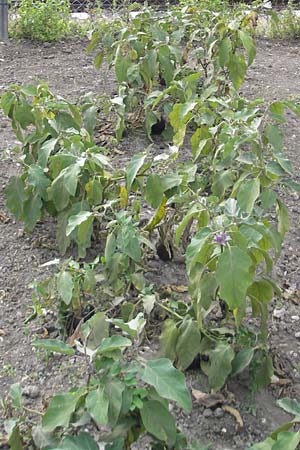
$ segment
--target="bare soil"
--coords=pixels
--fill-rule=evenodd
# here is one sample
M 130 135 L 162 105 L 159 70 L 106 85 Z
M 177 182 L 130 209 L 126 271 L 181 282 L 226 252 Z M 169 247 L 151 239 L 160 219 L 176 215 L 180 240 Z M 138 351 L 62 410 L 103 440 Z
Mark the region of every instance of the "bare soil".
M 46 269 L 39 268 L 41 264 L 59 256 L 55 246 L 55 224 L 50 218 L 38 225 L 30 236 L 25 234 L 22 224 L 15 221 L 6 210 L 3 190 L 10 176 L 18 171 L 17 159 L 8 151 L 17 145 L 8 120 L 0 114 L 0 328 L 0 393 L 5 396 L 11 383 L 20 381 L 27 394 L 27 405 L 40 409 L 51 394 L 85 380 L 85 373 L 79 360 L 80 375 L 78 371 L 78 357 L 67 358 L 57 355 L 47 360 L 32 349 L 31 343 L 35 335 L 40 337 L 47 332 L 51 338 L 55 336 L 55 315 L 49 310 L 45 318 L 24 325 L 24 320 L 32 311 L 30 282 L 47 276 Z M 282 302 L 273 305 L 277 312 L 271 316 L 269 334 L 276 375 L 282 381 L 251 396 L 249 389 L 249 380 L 245 377 L 230 381 L 225 394 L 233 399 L 232 405 L 240 412 L 245 426 L 239 428 L 234 417 L 221 409 L 205 409 L 195 403 L 192 413 L 188 416 L 178 411 L 178 419 L 181 427 L 191 439 L 206 442 L 214 441 L 213 450 L 245 449 L 251 444 L 264 438 L 267 434 L 286 420 L 288 416 L 276 406 L 276 400 L 284 395 L 300 399 L 300 339 L 295 336 L 300 330 L 300 270 L 300 240 L 299 219 L 300 205 L 298 193 L 284 193 L 291 219 L 291 229 L 285 241 L 282 256 L 276 267 L 276 275 L 283 290 Z M 0 94 L 11 83 L 35 83 L 40 80 L 47 82 L 54 93 L 73 99 L 88 91 L 98 94 L 112 92 L 114 88 L 114 79 L 103 81 L 93 66 L 92 58 L 85 53 L 87 42 L 67 42 L 39 45 L 26 42 L 11 41 L 6 44 L 0 44 Z M 243 94 L 248 97 L 263 97 L 267 101 L 289 97 L 300 97 L 300 44 L 259 41 L 257 59 L 249 71 L 248 77 L 243 89 Z M 299 178 L 300 150 L 300 121 L 291 114 L 287 114 L 287 122 L 284 128 L 286 139 L 286 152 L 295 169 L 295 179 Z M 167 263 L 155 262 L 160 265 L 160 284 L 179 284 L 178 280 L 184 281 L 184 267 L 175 261 Z M 124 163 L 130 154 L 143 149 L 144 139 L 128 139 L 122 149 L 128 148 L 128 154 L 121 156 Z M 189 387 L 204 390 L 206 384 L 198 371 L 187 374 Z

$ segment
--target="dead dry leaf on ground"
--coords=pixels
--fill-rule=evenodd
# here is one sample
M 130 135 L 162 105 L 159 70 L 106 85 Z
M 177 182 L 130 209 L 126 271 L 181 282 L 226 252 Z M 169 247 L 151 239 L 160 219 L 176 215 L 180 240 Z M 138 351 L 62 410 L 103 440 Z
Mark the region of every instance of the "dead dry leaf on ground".
M 224 396 L 220 393 L 214 393 L 210 394 L 194 389 L 192 389 L 192 394 L 196 401 L 200 404 L 208 408 L 214 407 L 221 404 L 224 404 L 226 400 Z
M 227 412 L 233 416 L 234 416 L 237 422 L 238 426 L 242 428 L 244 425 L 242 418 L 238 410 L 230 406 L 226 405 L 222 406 L 223 410 Z

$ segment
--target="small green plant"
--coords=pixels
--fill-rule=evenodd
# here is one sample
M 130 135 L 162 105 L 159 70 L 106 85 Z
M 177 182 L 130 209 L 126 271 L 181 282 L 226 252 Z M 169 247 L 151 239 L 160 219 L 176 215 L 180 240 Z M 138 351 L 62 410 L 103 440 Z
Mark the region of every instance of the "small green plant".
M 59 40 L 66 36 L 70 33 L 72 25 L 70 18 L 70 6 L 68 0 L 47 0 L 43 1 L 35 0 L 21 0 L 17 12 L 17 17 L 13 23 L 12 34 L 18 37 L 38 41 L 49 42 Z
M 192 406 L 191 398 L 185 383 L 184 375 L 174 368 L 168 359 L 144 360 L 135 353 L 134 341 L 120 335 L 109 336 L 109 320 L 104 314 L 99 312 L 83 325 L 81 335 L 81 342 L 77 341 L 77 351 L 83 354 L 88 366 L 88 378 L 85 386 L 73 387 L 71 391 L 54 396 L 51 400 L 42 418 L 41 425 L 31 433 L 21 433 L 25 423 L 23 411 L 27 412 L 22 400 L 22 391 L 20 385 L 11 386 L 9 401 L 3 402 L 6 409 L 6 417 L 13 413 L 12 409 L 16 411 L 15 420 L 7 420 L 8 440 L 13 450 L 26 448 L 22 444 L 33 442 L 41 449 L 63 449 L 68 448 L 67 444 L 82 450 L 98 448 L 98 443 L 104 444 L 106 450 L 118 449 L 129 450 L 143 433 L 147 433 L 151 440 L 152 450 L 177 449 L 188 449 L 187 440 L 178 429 L 174 418 L 169 409 L 169 402 L 173 401 L 186 411 L 190 411 Z M 34 347 L 44 350 L 49 354 L 53 352 L 69 355 L 75 355 L 74 349 L 60 341 L 47 339 L 33 342 Z M 96 431 L 97 441 L 90 434 L 81 432 L 74 435 L 73 430 L 81 425 L 88 426 Z

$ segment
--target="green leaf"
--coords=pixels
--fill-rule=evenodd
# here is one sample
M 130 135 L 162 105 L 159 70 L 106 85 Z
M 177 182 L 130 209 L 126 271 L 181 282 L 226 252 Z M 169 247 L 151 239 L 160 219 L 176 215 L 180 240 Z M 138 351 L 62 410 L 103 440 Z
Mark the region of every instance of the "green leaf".
M 150 204 L 151 207 L 157 209 L 160 204 L 164 194 L 164 189 L 162 184 L 161 177 L 157 174 L 152 174 L 147 177 L 147 181 L 145 189 L 144 197 L 146 201 Z
M 213 350 L 209 352 L 209 365 L 207 371 L 210 387 L 215 390 L 221 389 L 224 385 L 226 381 L 232 370 L 232 362 L 234 358 L 234 352 L 231 346 L 227 344 L 223 343 L 218 343 L 217 347 Z
M 248 450 L 272 450 L 274 445 L 275 441 L 269 437 L 266 440 L 260 443 L 254 445 L 247 449 Z
M 273 299 L 274 295 L 274 290 L 272 284 L 267 280 L 260 280 L 252 283 L 250 287 L 248 289 L 247 293 L 249 297 L 259 302 L 263 302 L 263 303 L 267 304 Z
M 55 450 L 99 450 L 99 446 L 98 445 L 90 434 L 85 432 L 81 432 L 78 436 L 67 436 L 64 438 L 62 446 L 58 449 Z
M 106 315 L 102 312 L 99 311 L 90 318 L 87 322 L 85 322 L 82 328 L 82 332 L 87 339 L 87 344 L 86 344 L 88 348 L 94 350 L 101 345 L 103 339 L 107 338 L 109 334 L 109 324 Z
M 58 395 L 52 398 L 46 411 L 42 419 L 42 426 L 44 430 L 48 432 L 52 432 L 58 427 L 67 427 L 71 419 L 72 415 L 75 411 L 77 404 L 79 400 L 82 395 L 82 391 L 76 391 Z
M 232 82 L 235 89 L 239 89 L 243 83 L 244 81 L 247 69 L 247 65 L 242 55 L 231 54 L 230 57 L 228 64 L 229 73 L 230 79 Z
M 97 349 L 97 353 L 105 355 L 106 354 L 112 352 L 116 350 L 123 350 L 128 347 L 132 345 L 131 341 L 127 338 L 121 336 L 115 335 L 108 338 L 103 339 L 102 343 L 101 344 Z
M 296 432 L 283 432 L 278 434 L 277 439 L 275 443 L 272 448 L 272 450 L 296 450 L 300 442 L 300 431 Z
M 206 310 L 208 310 L 211 305 L 211 304 L 216 298 L 216 294 L 218 286 L 217 283 L 215 276 L 213 273 L 208 272 L 201 278 L 200 285 L 200 290 L 201 294 L 200 301 L 201 306 Z
M 74 286 L 73 278 L 70 272 L 66 271 L 63 271 L 58 274 L 56 284 L 58 293 L 66 305 L 70 304 L 72 299 Z
M 176 357 L 176 345 L 179 334 L 179 330 L 176 325 L 176 324 L 173 320 L 169 319 L 168 319 L 164 322 L 162 332 L 160 338 L 160 345 L 163 352 L 163 355 L 172 361 L 175 361 Z
M 102 64 L 102 62 L 104 58 L 104 54 L 102 52 L 98 52 L 100 53 L 97 53 L 94 59 L 94 63 L 96 70 L 99 70 Z
M 277 152 L 281 153 L 283 146 L 283 135 L 282 133 L 276 125 L 268 123 L 265 129 L 265 134 L 269 142 L 276 152 Z
M 256 55 L 256 47 L 253 39 L 249 33 L 243 30 L 239 30 L 238 33 L 239 37 L 242 42 L 243 46 L 247 53 L 248 57 L 248 65 L 251 65 Z
M 28 198 L 24 203 L 23 208 L 23 214 L 22 219 L 24 220 L 25 226 L 27 231 L 32 231 L 36 223 L 41 217 L 41 213 L 43 204 L 40 197 L 37 193 L 35 194 L 31 193 Z
M 286 206 L 282 201 L 278 200 L 277 201 L 277 205 L 276 209 L 278 218 L 278 231 L 283 239 L 284 237 L 286 232 L 289 231 L 290 227 L 289 219 L 288 210 Z
M 177 402 L 184 410 L 189 411 L 191 410 L 192 406 L 191 398 L 186 386 L 184 375 L 176 369 L 168 359 L 163 358 L 146 362 L 145 367 L 140 374 L 141 378 L 144 382 L 153 386 L 161 397 Z
M 175 444 L 177 431 L 176 422 L 174 418 L 166 407 L 160 402 L 156 400 L 149 400 L 144 403 L 143 407 L 140 412 L 143 424 L 147 432 L 155 437 L 159 440 L 167 443 L 171 447 Z
M 132 184 L 136 177 L 141 167 L 142 167 L 144 163 L 146 158 L 146 154 L 142 153 L 140 153 L 133 156 L 127 166 L 126 171 L 126 175 L 127 191 L 129 192 L 131 188 Z
M 88 221 L 91 217 L 92 216 L 92 212 L 88 211 L 80 211 L 80 212 L 73 216 L 69 217 L 68 224 L 66 230 L 66 236 L 68 236 L 78 227 L 83 223 Z
M 31 344 L 36 348 L 45 350 L 49 352 L 53 352 L 72 356 L 75 354 L 75 350 L 70 346 L 61 341 L 60 341 L 56 339 L 43 339 L 39 340 L 36 340 Z
M 237 247 L 233 246 L 225 249 L 225 250 L 221 255 L 218 261 L 216 271 L 216 278 L 220 288 L 220 296 L 228 305 L 231 310 L 239 307 L 243 307 L 245 300 L 247 290 L 252 282 L 253 275 L 251 275 L 250 270 L 252 264 L 252 260 L 244 251 Z
M 227 65 L 229 61 L 229 57 L 232 51 L 232 49 L 231 40 L 227 37 L 225 37 L 221 42 L 219 46 L 219 62 L 221 67 L 223 68 Z
M 108 416 L 110 426 L 114 427 L 117 423 L 121 410 L 123 397 L 123 393 L 125 388 L 125 384 L 119 380 L 110 380 L 105 387 L 105 391 L 109 399 Z
M 236 354 L 233 361 L 232 362 L 232 369 L 231 376 L 236 376 L 248 367 L 252 360 L 254 355 L 254 349 L 252 348 L 245 348 Z
M 13 409 L 14 408 L 19 410 L 21 409 L 23 405 L 22 396 L 22 391 L 21 387 L 19 383 L 14 383 L 16 384 L 11 385 L 9 391 L 9 395 L 12 402 Z
M 88 412 L 96 423 L 99 425 L 107 425 L 109 420 L 108 417 L 108 409 L 110 400 L 106 392 L 104 386 L 99 386 L 97 389 L 92 391 L 87 395 L 85 403 Z
M 199 353 L 200 350 L 201 334 L 195 321 L 187 316 L 186 316 L 183 322 L 179 328 L 179 335 L 177 340 L 176 349 L 176 353 L 178 361 L 179 369 L 183 370 L 187 369 L 191 364 Z
M 279 406 L 287 412 L 296 416 L 300 416 L 300 403 L 294 399 L 287 398 L 283 398 L 279 400 L 278 399 L 277 403 Z
M 259 196 L 260 192 L 260 182 L 258 178 L 256 178 L 247 181 L 241 185 L 237 195 L 237 201 L 239 206 L 241 210 L 246 212 L 247 214 L 251 214 L 252 211 L 254 206 L 255 202 Z
M 22 439 L 19 427 L 18 423 L 17 425 L 16 423 L 12 430 L 9 434 L 8 443 L 10 447 L 8 447 L 12 450 L 24 450 L 23 444 L 22 443 Z
M 170 122 L 174 130 L 175 134 L 173 140 L 175 146 L 180 147 L 183 145 L 184 137 L 185 139 L 186 127 L 188 122 L 191 117 L 191 113 L 197 103 L 195 102 L 182 103 L 184 104 L 178 103 L 174 105 L 172 111 L 169 116 Z
M 34 186 L 36 190 L 41 197 L 46 199 L 47 198 L 46 191 L 50 184 L 50 181 L 45 174 L 43 170 L 40 166 L 36 165 L 31 165 L 28 170 L 27 180 L 26 180 L 28 184 Z
M 58 138 L 50 138 L 52 139 L 48 139 L 44 142 L 39 150 L 38 155 L 38 163 L 42 168 L 46 168 L 49 157 L 54 151 L 57 143 L 58 142 Z
M 27 198 L 24 188 L 24 183 L 21 178 L 17 176 L 13 176 L 10 180 L 8 184 L 5 189 L 6 203 L 7 207 L 10 211 L 15 216 L 17 220 L 20 220 L 23 214 L 24 204 Z

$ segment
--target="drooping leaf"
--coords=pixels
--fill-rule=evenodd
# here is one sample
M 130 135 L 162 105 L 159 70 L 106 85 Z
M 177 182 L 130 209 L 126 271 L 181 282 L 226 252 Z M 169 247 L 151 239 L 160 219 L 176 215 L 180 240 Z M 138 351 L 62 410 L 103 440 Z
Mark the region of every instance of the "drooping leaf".
M 87 396 L 85 402 L 86 407 L 88 412 L 96 423 L 99 425 L 108 425 L 108 414 L 109 402 L 110 400 L 105 390 L 105 386 L 99 386 L 98 388 L 90 392 Z
M 191 364 L 195 358 L 199 353 L 200 349 L 201 335 L 197 323 L 193 320 L 187 316 L 179 328 L 179 335 L 177 341 L 176 348 L 176 352 L 179 368 L 183 370 L 187 369 Z
M 254 349 L 252 348 L 246 348 L 241 350 L 241 351 L 237 353 L 232 362 L 232 369 L 231 376 L 235 376 L 240 373 L 248 367 L 252 360 L 254 355 Z
M 6 186 L 5 190 L 6 202 L 7 206 L 11 213 L 15 216 L 17 220 L 21 219 L 23 214 L 24 204 L 27 198 L 25 191 L 24 187 L 25 188 L 23 180 L 17 176 L 13 176 L 10 180 L 9 184 Z
M 58 395 L 52 398 L 42 419 L 42 426 L 45 431 L 50 432 L 54 431 L 58 427 L 68 427 L 71 417 L 75 410 L 77 404 L 79 400 L 82 395 L 82 392 L 76 391 Z
M 230 56 L 228 64 L 229 73 L 230 79 L 232 82 L 235 89 L 239 89 L 243 83 L 244 81 L 247 69 L 247 65 L 243 56 L 232 53 Z
M 66 436 L 63 440 L 62 446 L 58 449 L 61 450 L 99 450 L 99 446 L 90 434 L 85 432 L 81 432 L 78 436 Z
M 53 352 L 72 356 L 75 354 L 75 350 L 72 347 L 57 339 L 39 339 L 41 340 L 36 340 L 31 344 L 36 348 L 45 350 L 49 352 Z
M 81 211 L 75 215 L 70 217 L 68 221 L 68 224 L 66 230 L 66 236 L 68 236 L 78 227 L 83 223 L 87 221 L 91 218 L 92 214 L 92 212 L 88 211 Z
M 141 410 L 141 416 L 143 424 L 147 432 L 155 437 L 159 440 L 165 442 L 170 446 L 173 446 L 176 440 L 176 436 L 177 430 L 176 423 L 174 418 L 167 408 L 160 402 L 156 400 L 150 400 L 145 402 Z
M 129 192 L 131 188 L 132 184 L 136 177 L 139 171 L 143 165 L 145 161 L 147 155 L 143 153 L 139 153 L 132 157 L 127 166 L 126 171 L 126 183 L 127 191 Z
M 164 398 L 177 402 L 181 407 L 187 411 L 190 411 L 192 406 L 191 398 L 186 386 L 184 375 L 176 369 L 168 359 L 163 358 L 158 360 L 147 361 L 144 368 L 140 373 L 141 379 L 155 388 L 159 395 L 160 395 Z
M 219 343 L 215 349 L 209 352 L 209 365 L 207 369 L 209 382 L 211 388 L 215 390 L 221 389 L 224 385 L 226 381 L 232 370 L 232 363 L 234 356 L 234 351 L 230 345 L 223 343 Z

